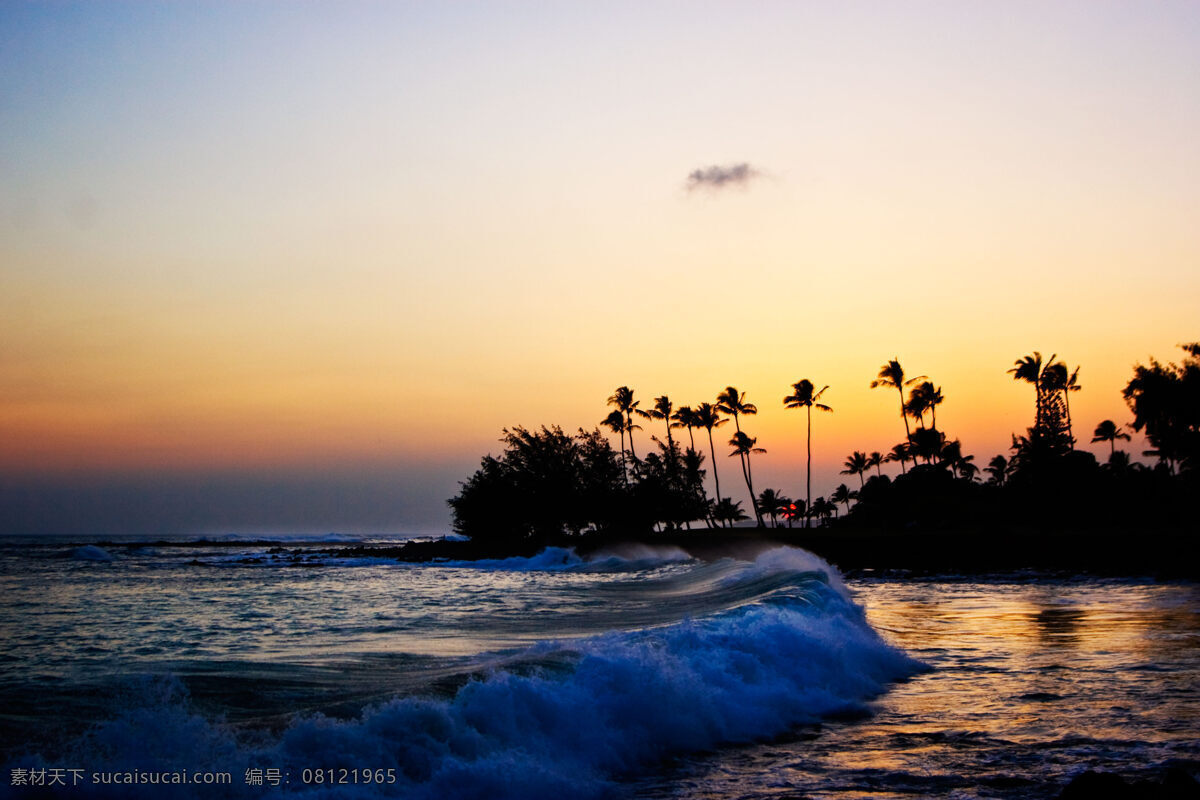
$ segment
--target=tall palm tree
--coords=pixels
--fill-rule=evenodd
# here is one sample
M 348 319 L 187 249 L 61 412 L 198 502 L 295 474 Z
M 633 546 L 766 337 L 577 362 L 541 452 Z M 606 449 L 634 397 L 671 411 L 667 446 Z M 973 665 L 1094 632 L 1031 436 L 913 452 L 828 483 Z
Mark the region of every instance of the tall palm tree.
M 698 427 L 694 410 L 689 406 L 680 406 L 671 417 L 672 421 L 670 427 L 677 428 L 686 428 L 689 436 L 690 444 L 690 449 L 695 450 L 693 428 Z
M 763 523 L 753 488 L 750 458 L 752 453 L 766 454 L 766 450 L 756 446 L 757 440 L 738 430 L 728 443 L 734 448 L 729 457 L 737 455 L 741 458 L 744 477 L 746 481 L 757 522 L 761 528 Z
M 884 460 L 883 454 L 877 451 L 873 451 L 868 457 L 868 467 L 874 467 L 877 471 L 877 476 L 881 476 L 881 465 Z
M 734 420 L 736 430 L 740 432 L 739 415 L 753 415 L 757 413 L 757 407 L 753 404 L 745 402 L 745 392 L 739 392 L 735 387 L 729 386 L 717 396 L 717 407 L 721 412 L 731 415 Z
M 647 418 L 662 420 L 666 421 L 668 447 L 673 450 L 674 446 L 671 434 L 671 424 L 673 405 L 668 397 L 665 395 L 656 398 L 654 407 L 648 411 L 638 411 L 639 414 Z
M 625 440 L 626 421 L 624 416 L 619 410 L 614 410 L 600 423 L 615 433 L 619 433 L 621 437 L 621 461 L 623 474 L 625 483 L 628 483 L 628 476 L 625 457 Z
M 626 428 L 629 432 L 629 450 L 633 460 L 637 460 L 633 442 L 632 430 L 641 426 L 635 426 L 632 420 L 633 414 L 636 410 L 640 414 L 645 413 L 638 410 L 639 401 L 634 401 L 634 392 L 625 385 L 617 388 L 607 402 L 625 415 L 627 424 Z
M 1115 440 L 1131 441 L 1130 434 L 1123 432 L 1123 425 L 1118 425 L 1111 420 L 1106 419 L 1097 425 L 1094 431 L 1094 438 L 1090 441 L 1093 443 L 1106 441 L 1110 443 L 1110 461 L 1115 453 Z
M 702 403 L 694 410 L 696 426 L 705 428 L 708 434 L 717 503 L 720 504 L 722 499 L 719 488 L 719 479 L 712 436 L 713 429 L 724 424 L 729 420 L 721 418 L 717 409 L 714 405 L 707 403 Z
M 814 392 L 814 384 L 807 379 L 803 379 L 793 384 L 793 394 L 784 398 L 783 402 L 786 409 L 805 408 L 807 417 L 807 455 L 806 478 L 806 508 L 811 508 L 811 412 L 814 407 L 821 411 L 832 412 L 832 408 L 819 402 L 822 395 L 828 388 L 828 384 L 818 391 Z
M 855 474 L 859 476 L 861 485 L 865 487 L 865 481 L 862 474 L 869 470 L 868 456 L 864 453 L 859 451 L 854 451 L 844 462 L 845 469 L 841 470 L 840 474 Z
M 745 392 L 739 392 L 734 386 L 727 386 L 725 390 L 718 394 L 716 401 L 717 409 L 732 417 L 735 424 L 736 431 L 741 433 L 739 415 L 752 415 L 757 413 L 756 405 L 745 402 Z M 741 464 L 744 474 L 746 469 L 744 456 L 741 456 Z M 752 503 L 755 498 L 751 497 Z
M 881 367 L 876 379 L 871 382 L 870 388 L 888 387 L 897 389 L 899 395 L 901 415 L 906 431 L 905 441 L 907 441 L 911 433 L 905 408 L 904 388 L 924 379 L 927 376 L 920 376 L 906 380 L 904 371 L 897 359 L 892 359 Z

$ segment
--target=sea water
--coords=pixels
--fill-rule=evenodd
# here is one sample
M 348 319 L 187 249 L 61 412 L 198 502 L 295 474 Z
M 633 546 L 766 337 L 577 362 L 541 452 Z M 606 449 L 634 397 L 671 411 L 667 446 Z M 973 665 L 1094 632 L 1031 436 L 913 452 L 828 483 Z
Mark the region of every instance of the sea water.
M 581 558 L 568 550 L 550 549 L 533 558 L 464 563 L 399 564 L 385 558 L 343 557 L 323 543 L 190 545 L 24 540 L 0 545 L 0 749 L 0 792 L 12 796 L 311 797 L 863 797 L 867 796 L 1050 797 L 1069 776 L 1089 767 L 1143 775 L 1172 764 L 1193 768 L 1200 755 L 1200 593 L 1194 585 L 1034 576 L 922 579 L 898 576 L 843 580 L 834 569 L 805 551 L 779 547 L 750 560 L 695 561 L 680 551 L 646 549 Z

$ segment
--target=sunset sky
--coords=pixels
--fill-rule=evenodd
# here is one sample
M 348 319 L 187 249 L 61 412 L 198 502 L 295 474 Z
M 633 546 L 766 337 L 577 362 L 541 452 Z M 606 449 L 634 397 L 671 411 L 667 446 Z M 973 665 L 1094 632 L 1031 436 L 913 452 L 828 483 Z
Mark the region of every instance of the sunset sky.
M 814 380 L 836 412 L 816 419 L 814 491 L 830 491 L 850 450 L 886 450 L 903 438 L 896 394 L 867 387 L 890 357 L 943 387 L 938 424 L 982 465 L 1033 422 L 1033 391 L 1004 372 L 1034 349 L 1082 367 L 1071 410 L 1084 445 L 1099 420 L 1130 421 L 1119 394 L 1137 361 L 1177 359 L 1179 342 L 1200 340 L 1200 2 L 955 2 L 703 3 L 5 3 L 0 6 L 0 524 L 0 532 L 108 531 L 445 530 L 448 498 L 508 425 L 596 426 L 614 387 L 628 384 L 647 407 L 658 394 L 696 405 L 732 383 L 761 409 L 746 427 L 769 452 L 755 463 L 756 486 L 798 494 L 803 481 L 803 415 L 781 405 L 793 381 Z M 738 181 L 688 180 L 695 171 L 743 164 Z M 735 486 L 737 462 L 720 454 L 722 475 Z

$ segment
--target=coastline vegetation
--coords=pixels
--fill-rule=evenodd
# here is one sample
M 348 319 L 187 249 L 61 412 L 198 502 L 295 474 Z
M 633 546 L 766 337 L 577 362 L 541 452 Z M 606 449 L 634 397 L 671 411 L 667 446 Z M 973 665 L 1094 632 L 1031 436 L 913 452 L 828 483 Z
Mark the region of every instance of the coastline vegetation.
M 1071 414 L 1070 394 L 1080 390 L 1080 368 L 1037 352 L 1017 358 L 1007 374 L 1031 387 L 1034 423 L 1021 434 L 1014 433 L 1009 454 L 996 454 L 983 467 L 938 426 L 936 413 L 945 393 L 925 375 L 909 377 L 896 357 L 883 364 L 870 387 L 896 390 L 905 438 L 875 451 L 848 453 L 840 474 L 851 476 L 827 497 L 811 497 L 813 411 L 834 412 L 821 398 L 829 388 L 801 378 L 781 400 L 785 408 L 805 411 L 807 455 L 803 497 L 792 498 L 775 488 L 754 489 L 753 457 L 766 451 L 749 430 L 757 408 L 740 389 L 729 385 L 711 401 L 677 407 L 665 394 L 644 409 L 631 387 L 619 386 L 607 400 L 612 410 L 599 424 L 616 437 L 617 446 L 597 428 L 568 433 L 556 426 L 505 429 L 501 454 L 486 456 L 450 502 L 455 532 L 492 549 L 508 546 L 523 550 L 546 543 L 713 536 L 751 518 L 759 531 L 829 528 L 831 532 L 972 529 L 1069 530 L 1147 526 L 1181 530 L 1193 525 L 1193 507 L 1200 488 L 1200 343 L 1191 343 L 1182 362 L 1138 364 L 1122 395 L 1133 417 L 1127 423 L 1099 420 L 1089 441 L 1111 445 L 1103 464 L 1089 451 L 1078 449 L 1077 425 Z M 734 431 L 726 443 L 728 459 L 737 457 L 752 507 L 722 494 L 716 431 L 732 421 Z M 1118 444 L 1131 441 L 1130 432 L 1146 434 L 1150 466 L 1135 460 Z M 650 443 L 639 457 L 634 434 L 648 435 Z M 880 467 L 896 462 L 901 473 L 891 478 Z

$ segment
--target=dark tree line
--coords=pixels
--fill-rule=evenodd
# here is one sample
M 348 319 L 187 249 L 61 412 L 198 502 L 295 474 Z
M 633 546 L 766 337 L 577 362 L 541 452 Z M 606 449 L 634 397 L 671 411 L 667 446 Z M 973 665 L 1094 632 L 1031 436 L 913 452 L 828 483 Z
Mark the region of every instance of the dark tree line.
M 1091 442 L 1110 443 L 1110 456 L 1102 466 L 1092 453 L 1077 449 L 1069 395 L 1080 390 L 1079 368 L 1035 352 L 1017 360 L 1008 373 L 1033 388 L 1034 423 L 1022 435 L 1013 434 L 1011 456 L 995 455 L 982 470 L 960 444 L 938 428 L 937 409 L 944 401 L 943 390 L 923 375 L 909 378 L 896 358 L 883 365 L 870 387 L 897 390 L 905 439 L 885 453 L 853 451 L 840 472 L 860 478 L 857 490 L 841 484 L 829 498 L 811 496 L 812 410 L 832 412 L 821 400 L 826 390 L 804 378 L 783 399 L 784 408 L 805 410 L 807 455 L 804 498 L 793 500 L 772 487 L 755 494 L 752 457 L 766 452 L 742 425 L 758 411 L 742 391 L 729 385 L 710 403 L 676 407 L 665 394 L 646 410 L 629 387 L 621 386 L 607 400 L 613 410 L 600 423 L 619 438 L 618 451 L 598 429 L 569 435 L 558 428 L 504 430 L 502 455 L 487 457 L 450 502 L 456 531 L 471 537 L 530 543 L 582 535 L 647 535 L 657 530 L 725 527 L 750 518 L 740 503 L 722 495 L 713 430 L 734 422 L 728 457 L 737 457 L 757 526 L 830 523 L 884 527 L 945 526 L 975 522 L 1037 526 L 1092 523 L 1125 524 L 1148 520 L 1171 523 L 1188 515 L 1200 468 L 1200 344 L 1188 344 L 1183 363 L 1138 365 L 1122 394 L 1133 415 L 1131 430 L 1145 433 L 1158 466 L 1146 469 L 1116 445 L 1131 438 L 1122 425 L 1106 419 L 1096 426 Z M 639 458 L 633 435 L 644 428 L 635 420 L 658 422 L 665 437 L 649 436 L 653 446 Z M 901 473 L 893 478 L 882 473 L 883 463 L 898 463 Z M 711 463 L 714 497 L 707 495 L 705 461 Z M 687 432 L 686 446 L 673 435 L 680 429 Z

